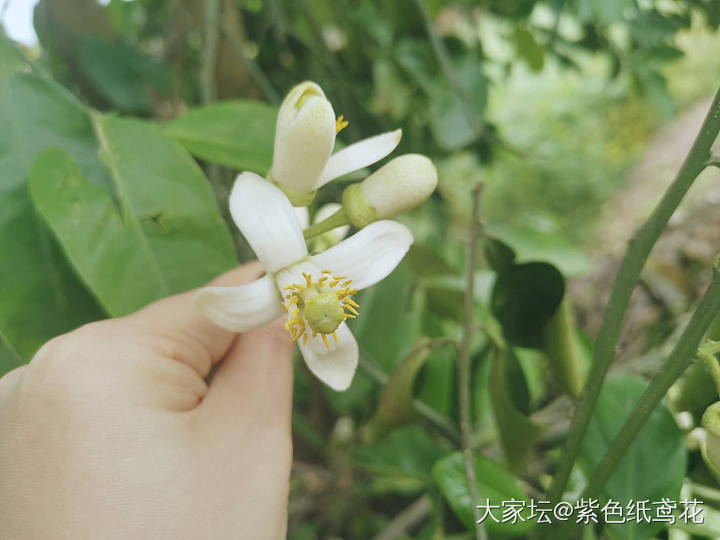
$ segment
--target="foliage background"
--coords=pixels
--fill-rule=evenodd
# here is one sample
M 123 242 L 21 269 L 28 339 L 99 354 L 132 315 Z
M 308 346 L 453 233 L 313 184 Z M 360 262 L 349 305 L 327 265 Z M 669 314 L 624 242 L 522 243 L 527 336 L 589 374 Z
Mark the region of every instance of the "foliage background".
M 472 342 L 473 425 L 480 495 L 495 500 L 536 497 L 548 483 L 571 409 L 553 362 L 565 353 L 584 368 L 590 348 L 593 314 L 603 309 L 582 293 L 601 296 L 614 270 L 616 246 L 603 243 L 603 232 L 615 215 L 611 212 L 653 134 L 684 108 L 710 95 L 720 77 L 719 3 L 709 0 L 646 2 L 632 0 L 402 1 L 169 0 L 41 0 L 33 18 L 40 46 L 24 50 L 2 38 L 0 49 L 0 373 L 28 360 L 45 340 L 91 320 L 125 314 L 157 298 L 194 287 L 253 255 L 228 220 L 226 197 L 236 172 L 248 169 L 264 174 L 271 163 L 275 107 L 293 83 L 315 79 L 349 122 L 343 143 L 402 126 L 401 151 L 431 155 L 440 170 L 439 190 L 425 206 L 402 218 L 413 230 L 417 244 L 394 274 L 360 297 L 361 315 L 354 325 L 365 361 L 350 390 L 338 394 L 319 385 L 298 361 L 294 413 L 295 461 L 289 518 L 291 538 L 368 538 L 388 533 L 407 508 L 417 511 L 406 538 L 469 538 L 470 506 L 468 489 L 454 437 L 416 414 L 411 399 L 453 425 L 457 419 L 455 356 L 447 347 L 415 348 L 423 340 L 461 335 L 465 244 L 472 185 L 484 181 L 485 257 L 476 274 L 475 318 L 482 323 Z M 671 244 L 644 280 L 646 294 L 636 300 L 627 350 L 602 396 L 571 487 L 578 492 L 640 392 L 706 277 L 708 255 L 699 248 L 689 255 Z M 687 375 L 654 416 L 608 484 L 604 496 L 623 500 L 680 496 L 700 487 L 715 498 L 706 511 L 716 520 L 692 535 L 718 537 L 717 483 L 684 433 L 696 424 L 704 408 L 718 396 L 702 367 Z M 570 352 L 560 353 L 539 336 L 560 313 L 570 314 L 563 330 Z M 586 530 L 587 537 L 651 538 L 661 526 Z M 529 524 L 488 526 L 490 536 L 528 536 Z M 344 185 L 363 176 L 355 175 L 325 189 L 313 207 L 338 198 Z M 513 249 L 515 260 L 492 256 L 496 241 Z M 632 209 L 642 215 L 656 196 L 650 189 Z M 713 206 L 693 206 L 711 226 Z M 716 238 L 702 232 L 700 242 L 717 246 Z M 691 413 L 690 424 L 676 421 L 682 411 Z

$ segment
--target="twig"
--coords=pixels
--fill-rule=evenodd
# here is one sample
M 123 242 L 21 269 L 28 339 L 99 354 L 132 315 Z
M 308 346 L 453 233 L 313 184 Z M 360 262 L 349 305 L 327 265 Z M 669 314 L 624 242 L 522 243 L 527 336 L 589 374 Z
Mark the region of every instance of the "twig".
M 696 352 L 701 340 L 720 309 L 720 256 L 715 259 L 712 280 L 696 310 L 672 352 L 641 397 L 590 478 L 582 497 L 596 496 L 600 491 L 636 436 L 671 386 L 677 380 L 696 358 Z
M 431 498 L 426 494 L 419 498 L 399 514 L 378 534 L 371 540 L 394 540 L 403 536 L 409 530 L 423 521 L 432 510 Z
M 481 522 L 478 509 L 479 501 L 477 490 L 476 477 L 472 454 L 471 429 L 470 394 L 471 377 L 470 372 L 470 343 L 474 329 L 473 316 L 474 279 L 478 250 L 478 241 L 482 225 L 480 216 L 483 188 L 483 184 L 478 184 L 474 189 L 472 217 L 469 230 L 468 246 L 466 257 L 466 281 L 464 297 L 464 325 L 457 358 L 458 370 L 459 405 L 460 426 L 462 441 L 462 451 L 464 458 L 465 468 L 476 524 L 476 539 L 481 540 L 486 539 L 486 532 Z
M 217 56 L 218 40 L 218 28 L 220 5 L 220 0 L 205 0 L 204 5 L 204 35 L 203 46 L 201 54 L 201 65 L 199 75 L 199 81 L 200 99 L 203 104 L 215 101 L 217 93 L 215 78 L 215 69 Z
M 460 444 L 461 440 L 460 434 L 451 421 L 420 400 L 414 399 L 413 406 L 415 412 L 441 432 L 450 440 L 455 444 Z M 367 356 L 361 354 L 359 358 L 359 368 L 365 372 L 371 379 L 381 386 L 385 386 L 389 380 L 389 376 L 371 361 Z
M 565 489 L 598 398 L 601 387 L 614 356 L 624 316 L 633 290 L 651 250 L 683 197 L 710 157 L 710 149 L 720 130 L 720 93 L 719 89 L 699 133 L 687 157 L 673 182 L 649 218 L 638 231 L 627 247 L 626 254 L 618 272 L 600 330 L 595 343 L 592 362 L 585 387 L 573 415 L 567 439 L 557 470 L 547 494 L 549 500 L 558 501 Z

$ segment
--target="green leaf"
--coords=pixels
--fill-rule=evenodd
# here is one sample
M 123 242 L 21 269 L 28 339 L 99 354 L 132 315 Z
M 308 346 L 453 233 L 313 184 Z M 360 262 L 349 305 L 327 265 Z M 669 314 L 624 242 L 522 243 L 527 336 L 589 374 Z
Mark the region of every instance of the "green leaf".
M 482 245 L 484 254 L 490 268 L 497 272 L 502 272 L 509 268 L 514 264 L 516 256 L 515 251 L 502 241 L 492 237 L 488 237 L 483 240 Z
M 223 165 L 239 170 L 250 170 L 265 176 L 271 166 L 277 109 L 263 103 L 249 100 L 239 100 L 211 104 L 192 110 L 164 126 L 166 134 L 179 141 L 196 157 L 206 161 Z
M 515 262 L 520 263 L 534 261 L 545 261 L 553 264 L 559 268 L 564 275 L 571 276 L 579 275 L 589 271 L 590 265 L 587 256 L 580 250 L 559 234 L 552 234 L 525 227 L 511 226 L 490 222 L 485 227 L 487 232 L 495 239 L 503 242 L 515 252 L 516 256 Z
M 463 455 L 459 452 L 455 452 L 446 456 L 435 464 L 432 470 L 432 475 L 441 492 L 460 521 L 472 531 L 475 527 L 475 521 L 472 501 L 466 477 Z M 477 485 L 477 493 L 481 504 L 485 504 L 487 498 L 491 505 L 501 506 L 503 502 L 513 499 L 527 502 L 526 496 L 521 489 L 516 478 L 492 460 L 480 455 L 473 456 Z M 483 522 L 487 531 L 491 533 L 518 535 L 534 527 L 535 523 L 528 521 L 519 521 L 515 524 L 502 522 L 502 508 L 493 510 L 493 515 L 501 522 L 497 523 L 489 517 Z M 527 520 L 528 514 L 527 510 L 521 513 Z
M 220 215 L 211 188 L 197 165 L 179 144 L 164 137 L 154 125 L 142 121 L 96 116 L 95 121 L 104 157 L 111 172 L 118 196 L 117 207 L 110 193 L 81 176 L 71 156 L 59 150 L 48 150 L 37 161 L 31 172 L 30 189 L 36 207 L 56 235 L 72 264 L 103 306 L 114 316 L 127 314 L 159 298 L 198 286 L 233 266 L 235 259 L 230 233 Z
M 414 397 L 413 388 L 418 373 L 425 363 L 429 353 L 428 349 L 425 345 L 428 340 L 422 340 L 400 363 L 392 373 L 382 392 L 375 414 L 367 426 L 365 433 L 369 442 L 375 441 L 391 429 L 399 427 L 413 420 L 416 416 L 413 404 Z
M 544 54 L 542 46 L 538 43 L 533 34 L 525 28 L 517 27 L 514 36 L 515 45 L 518 56 L 525 61 L 532 71 L 541 71 L 544 65 Z
M 655 501 L 665 498 L 676 500 L 680 492 L 687 465 L 687 457 L 683 435 L 675 423 L 671 414 L 664 404 L 660 404 L 655 410 L 619 463 L 606 484 L 602 495 L 626 505 L 630 500 L 647 500 Z M 630 375 L 609 380 L 604 384 L 580 451 L 579 465 L 586 475 L 590 475 L 602 458 L 627 417 L 647 386 L 646 381 Z M 650 538 L 663 527 L 663 523 L 629 522 L 619 525 L 609 525 L 617 538 L 631 538 L 635 540 Z
M 507 384 L 508 366 L 515 365 L 520 370 L 517 360 L 513 357 L 512 350 L 507 349 L 501 353 L 493 355 L 489 389 L 494 415 L 502 446 L 509 466 L 514 472 L 519 473 L 524 471 L 529 452 L 542 434 L 543 428 L 534 422 L 519 410 L 511 398 L 510 389 L 517 390 L 518 384 Z M 521 384 L 525 385 L 524 377 L 520 371 L 520 377 L 516 376 L 515 380 L 521 379 Z
M 26 183 L 31 165 L 41 151 L 49 147 L 64 148 L 75 156 L 82 170 L 103 184 L 109 180 L 97 157 L 97 145 L 88 113 L 65 89 L 36 73 L 28 63 L 21 60 L 14 45 L 6 39 L 0 39 L 0 124 L 0 229 L 0 249 L 3 259 L 0 269 L 0 279 L 3 289 L 0 299 L 0 331 L 6 344 L 25 360 L 29 360 L 40 345 L 52 337 L 70 330 L 88 321 L 102 317 L 103 313 L 69 268 L 55 242 L 32 206 Z
M 171 75 L 167 66 L 130 46 L 122 43 L 112 43 L 95 35 L 86 35 L 80 41 L 77 48 L 77 59 L 81 69 L 98 92 L 110 104 L 121 111 L 138 114 L 151 112 L 153 102 L 169 94 Z
M 445 454 L 447 449 L 432 440 L 421 427 L 414 425 L 394 430 L 382 440 L 376 443 L 360 446 L 353 449 L 350 455 L 351 461 L 379 476 L 384 477 L 383 486 L 396 486 L 401 491 L 417 491 L 431 482 L 430 472 L 433 464 Z
M 456 275 L 458 272 L 444 260 L 441 254 L 426 244 L 413 244 L 408 252 L 407 257 L 410 267 L 415 274 L 420 277 L 432 277 L 446 275 Z
M 22 364 L 22 360 L 0 337 L 0 378 L 6 373 L 14 369 Z
M 513 344 L 528 347 L 537 347 L 542 341 L 542 333 L 547 323 L 561 304 L 564 295 L 565 283 L 562 274 L 551 264 L 540 262 L 532 262 L 513 266 L 499 274 L 492 291 L 491 302 L 492 311 L 501 324 L 505 338 Z

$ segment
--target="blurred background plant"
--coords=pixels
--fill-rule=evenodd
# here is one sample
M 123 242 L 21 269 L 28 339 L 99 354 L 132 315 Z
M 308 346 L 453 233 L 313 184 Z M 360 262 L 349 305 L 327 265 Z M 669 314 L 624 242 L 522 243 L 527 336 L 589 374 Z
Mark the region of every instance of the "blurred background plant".
M 12 13 L 32 5 L 38 42 L 24 44 L 21 51 L 3 39 L 0 56 L 0 373 L 30 358 L 41 342 L 97 317 L 121 315 L 169 293 L 196 286 L 252 254 L 226 225 L 228 189 L 240 169 L 266 173 L 271 161 L 275 108 L 289 88 L 305 78 L 318 82 L 349 125 L 341 134 L 344 143 L 402 127 L 401 152 L 427 153 L 440 168 L 438 192 L 422 208 L 402 217 L 417 239 L 407 259 L 390 277 L 361 296 L 362 314 L 353 326 L 364 356 L 363 370 L 345 394 L 323 388 L 298 363 L 294 411 L 295 461 L 290 510 L 290 538 L 470 538 L 470 494 L 458 452 L 455 353 L 443 339 L 462 336 L 465 244 L 471 217 L 471 188 L 483 181 L 483 256 L 475 271 L 474 318 L 480 324 L 471 341 L 473 437 L 480 497 L 527 499 L 546 488 L 569 418 L 573 382 L 567 378 L 567 361 L 583 373 L 623 242 L 653 206 L 685 155 L 720 77 L 720 3 L 714 0 L 491 0 L 444 2 L 437 0 L 109 0 L 4 0 L 0 13 L 7 34 L 13 37 Z M 632 304 L 615 377 L 605 389 L 571 487 L 578 492 L 611 437 L 600 428 L 627 414 L 709 278 L 709 262 L 719 244 L 716 177 L 708 170 L 656 250 Z M 720 489 L 692 442 L 688 446 L 671 413 L 691 412 L 690 430 L 717 395 L 706 369 L 699 366 L 676 386 L 631 450 L 664 475 L 650 488 L 641 473 L 619 468 L 605 495 L 620 499 L 677 497 L 699 485 L 720 500 Z M 650 538 L 661 526 L 641 526 L 597 532 L 612 537 Z M 338 197 L 352 175 L 324 188 L 311 209 Z M 488 525 L 490 535 L 528 535 L 528 525 Z M 719 537 L 718 524 L 686 533 Z

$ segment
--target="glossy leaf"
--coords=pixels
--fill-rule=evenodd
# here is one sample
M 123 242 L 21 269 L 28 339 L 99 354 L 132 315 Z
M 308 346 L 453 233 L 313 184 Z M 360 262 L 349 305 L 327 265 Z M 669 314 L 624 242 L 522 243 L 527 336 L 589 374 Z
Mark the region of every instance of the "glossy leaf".
M 519 500 L 528 502 L 520 487 L 517 479 L 503 468 L 491 460 L 481 455 L 474 455 L 474 462 L 477 484 L 477 491 L 480 504 L 486 504 L 486 498 L 491 505 L 501 506 L 491 511 L 499 523 L 489 517 L 483 522 L 487 531 L 491 533 L 512 534 L 522 534 L 535 526 L 534 522 L 518 520 L 515 524 L 508 522 L 502 523 L 502 501 Z M 469 529 L 474 530 L 475 520 L 472 502 L 466 476 L 463 456 L 459 451 L 446 456 L 434 465 L 432 472 L 433 477 L 440 490 L 454 512 L 463 524 Z M 521 512 L 524 519 L 528 517 L 528 510 Z
M 240 171 L 249 170 L 265 176 L 272 162 L 276 113 L 276 109 L 264 103 L 248 100 L 210 104 L 193 110 L 165 125 L 164 129 L 167 134 L 181 143 L 197 158 L 213 163 L 224 165 Z
M 626 505 L 631 500 L 644 500 L 657 501 L 663 498 L 677 500 L 679 495 L 687 464 L 687 457 L 683 435 L 675 423 L 670 412 L 664 404 L 660 404 L 653 412 L 651 416 L 613 472 L 605 486 L 603 496 Z M 598 464 L 627 417 L 647 386 L 646 382 L 634 376 L 624 376 L 607 381 L 602 388 L 597 405 L 581 447 L 579 464 L 586 475 L 590 474 Z M 617 537 L 637 540 L 650 538 L 663 527 L 663 523 L 656 522 L 650 523 L 641 520 L 641 524 L 633 521 L 617 525 L 609 525 Z
M 114 316 L 127 314 L 158 298 L 195 287 L 233 266 L 235 257 L 229 231 L 221 217 L 208 182 L 195 163 L 180 145 L 164 137 L 153 125 L 135 120 L 95 117 L 96 128 L 102 143 L 102 151 L 113 178 L 118 195 L 117 205 L 108 192 L 83 177 L 68 154 L 58 150 L 49 150 L 39 158 L 31 173 L 30 188 L 36 207 L 53 231 L 73 265 L 103 306 Z

